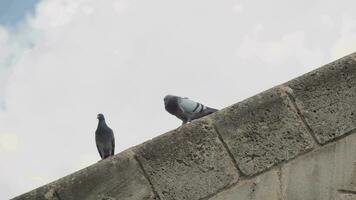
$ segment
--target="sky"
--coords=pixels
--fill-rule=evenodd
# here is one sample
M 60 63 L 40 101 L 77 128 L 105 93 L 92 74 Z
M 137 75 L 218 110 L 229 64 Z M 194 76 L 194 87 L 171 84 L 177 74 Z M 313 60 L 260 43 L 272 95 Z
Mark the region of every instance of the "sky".
M 167 93 L 187 97 L 218 109 L 226 107 L 305 73 L 341 57 L 356 51 L 356 0 L 302 0 L 298 1 L 274 0 L 267 1 L 245 0 L 183 0 L 179 1 L 159 0 L 108 0 L 104 1 L 88 0 L 28 0 L 23 5 L 14 0 L 0 0 L 0 199 L 7 199 L 23 193 L 97 162 L 100 158 L 95 145 L 96 114 L 103 113 L 109 126 L 114 130 L 116 141 L 116 153 L 162 134 L 179 126 L 182 122 L 164 110 L 163 98 Z
M 38 0 L 0 0 L 0 24 L 8 26 L 12 26 L 17 23 L 22 21 L 23 18 L 27 15 L 33 14 L 34 8 Z

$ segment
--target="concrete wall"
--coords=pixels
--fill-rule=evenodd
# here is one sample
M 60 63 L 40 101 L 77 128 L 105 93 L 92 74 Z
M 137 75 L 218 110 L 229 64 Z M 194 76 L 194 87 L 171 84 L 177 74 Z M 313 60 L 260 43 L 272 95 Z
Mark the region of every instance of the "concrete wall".
M 218 112 L 153 139 L 75 173 L 15 198 L 16 199 L 63 199 L 144 200 L 266 200 L 356 200 L 356 133 L 356 97 L 356 54 L 352 54 L 293 80 L 226 108 Z

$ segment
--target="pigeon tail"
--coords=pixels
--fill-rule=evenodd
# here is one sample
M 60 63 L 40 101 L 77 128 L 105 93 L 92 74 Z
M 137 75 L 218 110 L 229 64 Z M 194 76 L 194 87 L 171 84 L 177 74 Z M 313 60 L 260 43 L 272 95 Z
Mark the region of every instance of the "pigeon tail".
M 205 113 L 210 114 L 214 113 L 215 112 L 219 110 L 214 108 L 208 107 L 204 110 Z
M 197 113 L 192 116 L 191 120 L 198 119 L 205 116 L 209 115 L 219 110 L 213 108 L 207 107 L 201 112 Z

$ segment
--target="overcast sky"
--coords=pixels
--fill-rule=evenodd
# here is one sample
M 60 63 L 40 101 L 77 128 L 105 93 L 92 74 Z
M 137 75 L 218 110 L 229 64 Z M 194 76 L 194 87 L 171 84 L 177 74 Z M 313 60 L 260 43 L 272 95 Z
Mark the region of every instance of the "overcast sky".
M 94 134 L 97 124 L 96 113 L 104 113 L 108 124 L 114 131 L 116 139 L 116 153 L 178 127 L 182 122 L 164 111 L 163 98 L 166 94 L 185 96 L 216 108 L 222 108 L 289 80 L 338 58 L 356 51 L 356 0 L 302 0 L 298 1 L 274 0 L 267 1 L 245 0 L 182 0 L 178 1 L 160 0 L 108 0 L 104 1 L 90 0 L 29 0 L 22 5 L 19 0 L 0 0 L 0 195 L 0 199 L 8 199 L 71 173 L 100 160 L 95 144 Z

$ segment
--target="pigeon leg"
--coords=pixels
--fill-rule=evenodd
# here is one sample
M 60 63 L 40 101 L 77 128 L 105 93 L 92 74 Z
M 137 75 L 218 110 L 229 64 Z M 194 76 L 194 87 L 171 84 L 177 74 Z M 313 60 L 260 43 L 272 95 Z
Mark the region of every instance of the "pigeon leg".
M 180 125 L 177 129 L 179 132 L 181 129 L 187 122 L 186 120 L 182 120 L 182 122 L 181 127 Z

